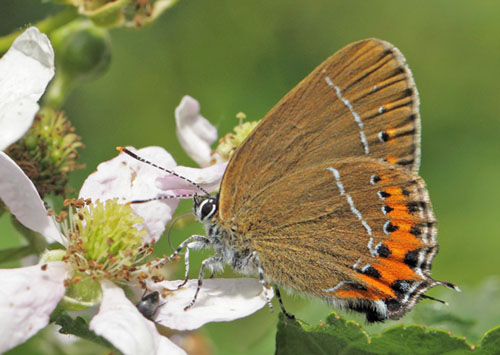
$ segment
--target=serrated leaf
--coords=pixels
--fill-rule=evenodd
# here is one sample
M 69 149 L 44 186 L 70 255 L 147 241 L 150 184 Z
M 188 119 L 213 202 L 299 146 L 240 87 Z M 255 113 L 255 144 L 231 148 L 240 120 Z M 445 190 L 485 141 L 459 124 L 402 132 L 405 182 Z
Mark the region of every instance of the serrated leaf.
M 368 344 L 368 336 L 356 323 L 347 321 L 333 313 L 327 317 L 327 321 L 316 326 L 311 326 L 302 322 L 286 319 L 281 313 L 276 340 L 276 355 L 283 355 L 306 354 L 371 354 L 361 349 L 361 347 Z
M 483 336 L 479 350 L 480 355 L 499 354 L 500 352 L 500 326 L 497 327 L 490 330 Z
M 467 343 L 464 337 L 458 337 L 445 330 L 428 328 L 418 325 L 400 325 L 387 329 L 380 334 L 371 338 L 358 323 L 348 321 L 332 312 L 327 318 L 326 322 L 314 326 L 298 321 L 293 321 L 280 317 L 276 339 L 276 355 L 303 354 L 317 355 L 330 354 L 446 354 L 450 355 L 471 354 L 472 349 L 476 348 L 475 354 L 489 354 L 490 349 L 499 348 L 500 329 L 496 329 L 484 337 L 483 343 L 479 349 Z
M 470 353 L 471 347 L 463 337 L 452 336 L 450 332 L 439 329 L 427 328 L 423 326 L 415 325 L 402 326 L 400 325 L 388 329 L 384 331 L 379 335 L 372 338 L 371 343 L 369 347 L 370 351 L 376 354 L 427 354 L 461 354 Z

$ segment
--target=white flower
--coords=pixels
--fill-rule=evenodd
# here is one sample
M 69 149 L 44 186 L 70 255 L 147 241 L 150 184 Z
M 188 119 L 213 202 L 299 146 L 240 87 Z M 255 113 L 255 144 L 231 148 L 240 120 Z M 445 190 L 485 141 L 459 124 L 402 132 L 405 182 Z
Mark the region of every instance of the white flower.
M 211 153 L 212 151 L 211 146 L 217 139 L 217 129 L 206 119 L 200 114 L 200 106 L 198 101 L 189 96 L 184 96 L 175 111 L 176 124 L 177 128 L 176 132 L 179 141 L 182 147 L 192 159 L 202 167 L 210 166 L 212 159 Z
M 118 198 L 120 203 L 125 203 L 136 200 L 142 200 L 168 194 L 172 188 L 166 185 L 165 190 L 156 187 L 156 179 L 165 176 L 164 172 L 152 166 L 136 160 L 122 153 L 110 160 L 100 164 L 95 172 L 86 179 L 79 193 L 79 198 L 90 198 L 94 201 Z M 166 225 L 170 221 L 179 201 L 178 199 L 167 199 L 160 201 L 152 201 L 147 203 L 130 205 L 136 214 L 144 218 L 145 224 L 148 234 L 146 242 L 150 243 L 153 238 L 158 241 Z M 160 147 L 149 147 L 137 150 L 129 146 L 128 149 L 160 166 L 171 169 L 177 165 L 175 161 L 167 151 Z
M 166 327 L 181 330 L 194 330 L 209 322 L 220 321 L 228 321 L 247 316 L 262 308 L 266 302 L 262 286 L 258 279 L 248 278 L 220 279 L 208 279 L 204 281 L 196 302 L 194 306 L 184 312 L 184 307 L 191 302 L 194 292 L 197 287 L 197 280 L 191 280 L 183 287 L 165 299 L 166 304 L 159 308 L 155 318 L 156 322 Z M 177 289 L 178 281 L 165 281 L 158 283 L 149 282 L 150 289 L 160 291 L 165 288 L 173 290 Z M 273 290 L 269 289 L 269 296 L 273 298 Z
M 48 262 L 43 265 L 37 265 L 25 268 L 0 270 L 1 295 L 0 300 L 0 309 L 5 316 L 0 319 L 0 352 L 4 352 L 26 340 L 48 324 L 50 315 L 65 294 L 64 281 L 71 278 L 76 266 L 62 262 Z M 206 281 L 200 293 L 196 304 L 187 311 L 183 309 L 189 302 L 197 287 L 196 282 L 191 282 L 177 291 L 178 281 L 151 283 L 151 288 L 164 292 L 168 289 L 169 296 L 157 315 L 157 321 L 179 330 L 194 329 L 209 321 L 228 321 L 247 316 L 267 304 L 259 281 L 252 279 L 222 279 Z M 101 282 L 102 300 L 99 312 L 91 321 L 90 328 L 105 338 L 125 354 L 140 354 L 185 353 L 180 348 L 158 333 L 153 323 L 142 316 L 133 303 L 124 294 L 121 288 L 104 278 Z M 42 234 L 49 243 L 55 242 L 71 247 L 71 241 L 61 233 L 48 213 L 33 184 L 7 155 L 0 152 L 0 197 L 23 225 Z M 139 192 L 149 196 L 159 192 L 153 181 L 157 178 L 156 172 L 145 168 L 136 169 L 133 164 L 115 163 L 124 157 L 100 165 L 98 171 L 88 178 L 81 190 L 90 192 L 102 201 L 110 197 L 122 196 L 122 203 L 136 197 Z M 161 219 L 149 216 L 159 212 L 147 209 L 136 212 L 144 216 L 144 226 L 149 233 L 144 241 L 151 240 L 171 217 Z M 166 163 L 171 158 L 166 151 L 156 147 L 145 148 L 146 155 L 155 151 L 155 157 Z M 171 215 L 173 209 L 169 206 L 165 211 Z M 120 164 L 126 166 L 125 170 L 119 169 Z M 145 185 L 136 187 L 140 182 Z M 117 187 L 117 194 L 112 192 Z M 128 176 L 121 180 L 124 174 Z
M 27 340 L 48 324 L 50 315 L 64 295 L 65 289 L 63 282 L 69 271 L 68 265 L 62 262 L 52 262 L 43 267 L 39 265 L 15 269 L 0 269 L 0 282 L 2 286 L 0 290 L 0 312 L 2 316 L 0 320 L 0 352 L 2 353 Z
M 125 354 L 186 354 L 183 350 L 165 337 L 161 336 L 158 332 L 154 323 L 143 316 L 124 294 L 123 290 L 109 281 L 102 281 L 103 299 L 99 311 L 94 317 L 90 323 L 89 328 L 97 334 L 107 339 L 118 349 Z
M 9 50 L 0 60 L 0 150 L 3 150 L 22 137 L 31 126 L 36 113 L 39 108 L 38 101 L 44 92 L 47 85 L 54 75 L 54 52 L 48 38 L 35 27 L 30 27 L 16 39 Z
M 199 189 L 187 181 L 157 168 L 151 165 L 134 159 L 123 153 L 116 157 L 99 165 L 96 171 L 87 178 L 79 194 L 79 198 L 90 198 L 94 201 L 99 199 L 103 200 L 117 198 L 123 203 L 138 200 L 142 200 L 164 196 L 174 196 L 178 195 L 200 193 Z M 178 166 L 170 154 L 161 147 L 148 147 L 137 150 L 132 147 L 127 147 L 128 150 L 157 165 L 173 171 L 182 176 L 198 183 L 206 190 L 210 192 L 218 187 L 225 168 L 225 164 L 219 164 L 201 169 Z M 146 242 L 150 243 L 153 238 L 158 241 L 166 225 L 171 219 L 179 202 L 179 198 L 169 198 L 156 201 L 131 205 L 136 214 L 144 218 L 148 235 Z

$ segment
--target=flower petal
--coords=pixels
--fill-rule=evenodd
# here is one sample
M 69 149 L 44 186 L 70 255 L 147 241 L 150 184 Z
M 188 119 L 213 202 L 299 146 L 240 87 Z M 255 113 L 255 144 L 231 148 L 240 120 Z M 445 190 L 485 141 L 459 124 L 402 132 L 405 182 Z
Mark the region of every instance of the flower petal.
M 90 198 L 95 201 L 99 200 L 103 201 L 115 198 L 124 203 L 135 200 L 143 200 L 167 194 L 156 186 L 156 179 L 166 173 L 152 166 L 134 159 L 123 153 L 110 160 L 99 164 L 96 171 L 85 180 L 79 194 L 80 198 Z M 131 205 L 135 213 L 143 218 L 148 232 L 148 239 L 144 241 L 150 243 L 154 237 L 157 242 L 178 205 L 178 199 L 167 199 L 163 200 Z M 131 146 L 126 148 L 160 166 L 170 169 L 176 166 L 174 159 L 167 151 L 160 147 L 148 147 L 137 150 Z
M 266 301 L 262 286 L 258 280 L 250 278 L 235 278 L 233 279 L 211 279 L 205 280 L 194 305 L 185 312 L 184 308 L 192 301 L 197 285 L 197 280 L 191 280 L 184 286 L 177 291 L 177 287 L 182 281 L 167 281 L 149 284 L 151 290 L 158 290 L 161 294 L 162 288 L 173 290 L 166 298 L 161 301 L 167 303 L 158 309 L 158 313 L 155 318 L 156 322 L 169 328 L 180 330 L 191 330 L 196 329 L 209 322 L 220 321 L 230 321 L 250 315 L 266 305 Z M 272 289 L 269 289 L 269 295 L 273 295 Z
M 2 353 L 25 341 L 49 324 L 49 317 L 65 293 L 64 280 L 68 275 L 69 266 L 63 262 L 51 262 L 46 264 L 14 269 L 0 269 L 0 276 L 0 352 Z
M 209 165 L 211 161 L 211 144 L 217 140 L 217 130 L 210 122 L 200 115 L 200 106 L 198 101 L 189 96 L 184 96 L 175 111 L 177 129 L 176 131 L 179 142 L 188 155 L 201 166 L 205 167 Z
M 216 190 L 219 186 L 223 176 L 227 163 L 228 162 L 216 164 L 205 168 L 193 168 L 178 166 L 172 170 L 178 174 L 197 183 L 209 192 Z M 187 181 L 172 175 L 164 175 L 156 179 L 158 187 L 163 190 L 174 190 L 175 194 L 191 193 L 196 192 L 200 195 L 200 190 Z
M 15 162 L 3 152 L 0 152 L 0 197 L 10 210 L 23 225 L 43 235 L 48 242 L 57 242 L 63 245 L 67 245 L 67 240 L 59 231 L 53 219 L 49 216 L 44 204 L 32 182 Z
M 47 36 L 34 27 L 30 27 L 16 39 L 9 50 L 0 61 L 0 150 L 3 150 L 23 136 L 30 127 L 39 108 L 37 102 L 43 94 L 48 83 L 54 75 L 54 52 Z
M 89 327 L 92 330 L 98 335 L 102 336 L 112 343 L 115 347 L 125 354 L 143 354 L 147 355 L 152 354 L 185 354 L 185 352 L 165 337 L 161 336 L 158 332 L 154 323 L 146 319 L 126 297 L 122 289 L 107 280 L 101 282 L 103 293 L 103 299 L 98 313 L 91 321 Z

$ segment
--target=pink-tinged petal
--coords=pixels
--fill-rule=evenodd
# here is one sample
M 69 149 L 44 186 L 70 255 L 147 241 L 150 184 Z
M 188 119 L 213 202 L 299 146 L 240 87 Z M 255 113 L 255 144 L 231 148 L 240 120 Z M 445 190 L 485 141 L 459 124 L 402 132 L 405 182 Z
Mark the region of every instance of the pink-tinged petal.
M 192 168 L 179 166 L 174 169 L 176 173 L 193 181 L 200 185 L 209 192 L 212 192 L 218 188 L 223 177 L 227 162 L 217 164 L 204 168 Z M 161 177 L 157 178 L 158 187 L 163 190 L 175 190 L 174 194 L 191 193 L 195 193 L 202 194 L 202 192 L 190 183 L 175 176 L 171 175 L 166 175 Z
M 169 194 L 156 186 L 156 179 L 160 176 L 165 175 L 165 172 L 145 163 L 136 160 L 122 152 L 116 157 L 99 165 L 96 172 L 92 173 L 84 182 L 79 194 L 80 198 L 90 198 L 94 201 L 118 198 L 120 202 L 124 203 L 135 200 L 143 200 Z M 135 213 L 144 219 L 148 235 L 146 242 L 150 243 L 153 238 L 158 241 L 165 228 L 166 224 L 170 221 L 178 203 L 177 199 L 163 200 L 131 205 Z M 160 147 L 148 147 L 137 150 L 131 146 L 126 148 L 142 157 L 164 168 L 171 169 L 176 166 L 174 159 L 167 151 Z
M 185 352 L 165 337 L 161 336 L 158 332 L 154 323 L 144 317 L 130 301 L 126 297 L 122 289 L 107 280 L 101 282 L 103 293 L 103 299 L 98 313 L 91 321 L 89 327 L 92 330 L 98 335 L 102 336 L 112 343 L 115 347 L 125 354 L 129 354 L 138 355 L 143 354 L 147 355 L 152 354 L 185 354 Z
M 64 281 L 69 275 L 69 266 L 63 262 L 51 262 L 46 264 L 14 269 L 0 269 L 0 352 L 2 353 L 27 340 L 48 324 L 50 315 L 63 297 L 65 292 Z
M 0 150 L 3 150 L 23 136 L 30 127 L 39 108 L 37 102 L 43 94 L 48 83 L 54 75 L 54 52 L 48 38 L 35 27 L 30 27 L 16 39 L 9 50 L 0 60 Z
M 205 280 L 198 296 L 196 303 L 185 312 L 184 308 L 192 301 L 197 285 L 197 280 L 191 280 L 183 287 L 177 290 L 177 287 L 182 281 L 165 281 L 158 283 L 152 283 L 148 286 L 153 290 L 157 290 L 161 293 L 162 287 L 173 291 L 165 299 L 161 298 L 161 302 L 167 302 L 159 310 L 155 318 L 156 322 L 169 328 L 180 330 L 191 330 L 196 329 L 209 322 L 230 321 L 250 315 L 266 305 L 266 301 L 262 286 L 258 280 L 249 278 L 235 278 L 233 279 L 211 279 Z M 273 290 L 269 289 L 269 295 L 273 297 Z
M 184 96 L 175 111 L 176 124 L 177 128 L 176 132 L 179 142 L 188 155 L 197 163 L 203 167 L 210 165 L 211 159 L 211 144 L 217 140 L 217 129 L 207 120 L 200 114 L 200 106 L 198 101 L 189 96 Z
M 67 240 L 59 231 L 53 219 L 49 216 L 44 204 L 32 182 L 14 161 L 4 153 L 0 151 L 0 197 L 9 209 L 12 214 L 25 226 L 43 235 L 48 242 L 57 242 L 63 245 L 67 245 Z

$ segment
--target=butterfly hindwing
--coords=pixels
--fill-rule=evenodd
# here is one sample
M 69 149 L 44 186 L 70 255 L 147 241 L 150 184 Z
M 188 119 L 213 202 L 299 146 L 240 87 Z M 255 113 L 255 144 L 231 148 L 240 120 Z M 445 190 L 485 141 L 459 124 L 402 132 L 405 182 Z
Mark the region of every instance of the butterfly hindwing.
M 375 159 L 363 158 L 336 160 L 286 175 L 253 196 L 234 217 L 237 221 L 235 233 L 243 239 L 236 243 L 257 251 L 267 277 L 274 282 L 280 282 L 300 292 L 311 294 L 348 307 L 366 312 L 370 309 L 379 309 L 373 319 L 398 318 L 413 306 L 427 289 L 437 284 L 430 276 L 431 261 L 437 251 L 436 224 L 424 182 L 405 168 Z

